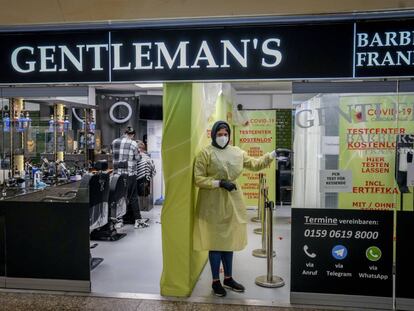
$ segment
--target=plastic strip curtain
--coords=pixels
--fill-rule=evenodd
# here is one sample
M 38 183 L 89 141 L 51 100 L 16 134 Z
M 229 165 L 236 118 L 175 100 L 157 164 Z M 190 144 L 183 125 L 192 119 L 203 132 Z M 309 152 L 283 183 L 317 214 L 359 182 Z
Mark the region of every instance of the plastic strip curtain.
M 321 142 L 324 131 L 323 126 L 319 126 L 315 123 L 311 127 L 308 120 L 304 119 L 310 118 L 310 114 L 316 114 L 316 108 L 320 107 L 320 97 L 315 97 L 296 107 L 296 118 L 303 118 L 295 121 L 294 150 L 294 161 L 295 165 L 293 183 L 293 207 L 304 208 L 321 208 L 321 195 L 319 190 L 320 182 L 319 172 L 321 168 Z

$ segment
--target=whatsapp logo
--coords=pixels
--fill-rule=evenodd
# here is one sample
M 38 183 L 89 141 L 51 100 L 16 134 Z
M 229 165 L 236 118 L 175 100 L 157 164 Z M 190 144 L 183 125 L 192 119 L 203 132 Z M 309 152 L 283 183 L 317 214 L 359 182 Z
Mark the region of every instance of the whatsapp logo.
M 370 246 L 366 251 L 366 256 L 368 260 L 373 261 L 377 261 L 381 258 L 382 254 L 382 252 L 379 248 L 375 246 Z

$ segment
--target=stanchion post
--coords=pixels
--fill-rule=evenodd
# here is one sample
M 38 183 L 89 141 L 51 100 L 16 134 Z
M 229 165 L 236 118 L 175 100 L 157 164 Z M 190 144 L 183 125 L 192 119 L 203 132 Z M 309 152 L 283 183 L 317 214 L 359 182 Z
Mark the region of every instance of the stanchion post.
M 273 274 L 273 255 L 272 257 L 273 249 L 273 212 L 274 202 L 266 201 L 265 208 L 266 213 L 265 214 L 267 230 L 267 242 L 266 246 L 267 256 L 267 274 L 257 277 L 255 281 L 256 284 L 263 287 L 273 288 L 280 287 L 284 286 L 285 284 L 284 280 L 280 277 Z
M 258 203 L 257 212 L 257 216 L 256 216 L 252 218 L 251 219 L 252 222 L 261 222 L 261 214 L 260 207 L 262 203 L 261 200 L 262 198 L 261 193 L 263 185 L 263 174 L 261 173 L 259 173 L 259 190 Z
M 266 182 L 266 180 L 263 176 L 262 181 L 262 186 L 260 190 L 259 197 L 260 195 L 260 224 L 261 226 L 252 230 L 256 234 L 263 234 L 264 230 L 265 223 L 264 222 L 264 217 L 265 217 L 264 213 L 265 197 L 266 197 L 265 190 L 267 187 Z
M 265 206 L 267 203 L 268 192 L 268 188 L 266 186 L 263 188 L 262 197 L 263 195 L 262 202 L 263 203 L 262 210 L 262 230 L 261 234 L 262 240 L 262 247 L 258 249 L 253 250 L 252 254 L 256 257 L 262 258 L 266 258 L 267 256 L 267 249 L 266 242 L 268 233 L 267 232 L 273 227 L 269 227 L 266 222 Z M 272 257 L 276 257 L 276 254 L 272 249 Z
M 266 239 L 267 243 L 266 247 L 267 251 L 267 277 L 268 277 L 267 281 L 270 282 L 272 281 L 273 273 L 273 256 L 271 255 L 273 251 L 273 212 L 272 214 L 273 208 L 273 202 L 268 202 L 268 203 L 265 209 L 266 215 L 266 227 L 268 228 L 266 232 Z
M 262 247 L 262 251 L 263 249 L 266 255 L 266 231 L 268 228 L 266 223 L 265 214 L 265 209 L 266 201 L 265 199 L 267 196 L 268 189 L 264 187 L 263 192 L 263 196 L 264 202 L 262 210 Z

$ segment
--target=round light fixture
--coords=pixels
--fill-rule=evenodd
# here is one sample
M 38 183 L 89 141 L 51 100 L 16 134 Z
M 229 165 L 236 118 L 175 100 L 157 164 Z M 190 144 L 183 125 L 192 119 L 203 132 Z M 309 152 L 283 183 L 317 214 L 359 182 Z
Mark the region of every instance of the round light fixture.
M 121 124 L 126 122 L 129 121 L 132 115 L 132 109 L 130 105 L 126 102 L 122 101 L 119 101 L 112 105 L 109 111 L 109 115 L 111 120 L 116 123 Z M 120 107 L 118 106 L 123 106 L 127 108 L 128 112 L 127 116 L 124 118 L 120 119 L 114 116 L 114 112 L 115 108 Z

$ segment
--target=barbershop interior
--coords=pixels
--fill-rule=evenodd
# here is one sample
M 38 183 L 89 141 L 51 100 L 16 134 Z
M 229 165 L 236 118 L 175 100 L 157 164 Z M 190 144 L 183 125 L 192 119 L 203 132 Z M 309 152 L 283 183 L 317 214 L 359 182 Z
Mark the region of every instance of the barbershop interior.
M 157 83 L 14 87 L 0 87 L 0 108 L 2 118 L 0 136 L 0 178 L 2 195 L 0 205 L 15 204 L 17 213 L 13 219 L 20 232 L 16 243 L 34 235 L 38 238 L 48 236 L 50 240 L 42 240 L 45 256 L 28 265 L 23 259 L 29 251 L 15 248 L 16 264 L 16 279 L 24 276 L 35 279 L 55 279 L 50 270 L 58 253 L 62 262 L 76 262 L 57 279 L 74 281 L 67 286 L 45 281 L 44 288 L 79 291 L 110 295 L 125 294 L 140 294 L 147 297 L 163 295 L 163 284 L 185 272 L 168 266 L 181 258 L 181 244 L 173 239 L 175 230 L 189 242 L 193 233 L 180 227 L 180 221 L 187 221 L 191 228 L 192 212 L 171 209 L 180 201 L 179 194 L 195 196 L 194 189 L 173 181 L 181 172 L 182 159 L 174 156 L 181 139 L 193 140 L 198 149 L 211 143 L 210 130 L 216 120 L 225 120 L 232 128 L 231 143 L 255 157 L 276 150 L 276 160 L 264 172 L 244 173 L 238 182 L 243 191 L 248 217 L 248 243 L 245 249 L 234 254 L 233 276 L 247 288 L 244 293 L 228 292 L 228 298 L 237 301 L 249 299 L 266 302 L 289 303 L 290 279 L 290 239 L 291 207 L 318 207 L 337 208 L 343 199 L 336 193 L 323 192 L 320 188 L 319 171 L 323 169 L 337 169 L 341 166 L 339 137 L 341 118 L 362 118 L 371 112 L 359 104 L 350 116 L 340 105 L 347 102 L 364 103 L 376 97 L 386 110 L 390 107 L 390 102 L 399 104 L 410 97 L 411 84 L 406 84 L 406 89 L 394 88 L 395 83 L 375 81 L 351 82 L 236 81 L 223 83 Z M 122 220 L 131 212 L 127 207 L 127 176 L 123 173 L 115 173 L 111 143 L 122 135 L 128 126 L 133 128 L 141 151 L 149 157 L 152 169 L 144 186 L 137 190 L 140 211 L 146 225 L 135 228 L 134 224 Z M 187 297 L 220 300 L 212 295 L 210 267 L 205 255 L 190 273 Z M 270 272 L 280 277 L 277 286 L 258 286 L 255 279 Z M 186 126 L 185 138 L 179 125 L 189 123 L 178 107 L 185 104 L 193 108 L 192 127 Z M 265 222 L 265 204 L 273 203 L 271 222 Z M 192 159 L 187 159 L 188 181 L 192 184 Z M 270 236 L 273 241 L 273 256 L 269 256 L 267 245 Z M 14 288 L 34 288 L 16 281 Z M 411 115 L 414 107 L 402 106 Z M 395 127 L 404 121 L 395 118 Z M 32 209 L 25 215 L 24 207 Z

